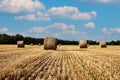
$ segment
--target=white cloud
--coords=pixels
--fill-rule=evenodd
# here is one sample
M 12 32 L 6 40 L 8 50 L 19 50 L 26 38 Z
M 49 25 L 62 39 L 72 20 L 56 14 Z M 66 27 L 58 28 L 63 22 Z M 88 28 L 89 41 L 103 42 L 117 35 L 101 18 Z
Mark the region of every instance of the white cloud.
M 67 6 L 63 6 L 65 7 L 53 7 L 48 10 L 48 12 L 50 15 L 59 17 L 66 18 L 74 20 L 88 20 L 96 16 L 96 12 L 95 11 L 87 12 L 80 12 L 77 7 Z
M 0 28 L 0 33 L 4 33 L 10 35 L 14 35 L 18 33 L 10 32 L 9 33 L 9 29 L 6 27 L 2 27 L 4 28 Z
M 37 33 L 43 33 L 44 32 L 44 28 L 40 27 L 34 27 L 30 29 L 29 30 L 28 32 L 32 33 L 30 32 Z
M 0 0 L 0 10 L 4 12 L 14 13 L 25 12 L 33 12 L 37 10 L 44 10 L 45 8 L 43 4 L 38 0 Z
M 33 36 L 37 36 L 37 34 L 40 38 L 40 36 L 43 37 L 47 36 L 56 37 L 62 38 L 65 37 L 66 38 L 70 36 L 75 36 L 79 34 L 86 34 L 86 33 L 81 31 L 75 30 L 75 26 L 73 25 L 68 25 L 64 23 L 55 23 L 53 24 L 48 26 L 40 27 L 33 27 L 26 31 L 26 34 L 29 34 Z
M 8 33 L 8 28 L 4 27 L 2 28 L 0 28 L 0 32 L 6 33 L 7 31 Z
M 56 17 L 65 18 L 73 20 L 89 20 L 95 17 L 96 16 L 96 12 L 95 11 L 87 12 L 80 12 L 77 7 L 69 6 L 57 7 L 53 7 L 49 9 L 46 12 L 45 8 L 44 4 L 43 4 L 38 0 L 0 0 L 0 11 L 2 12 L 15 13 L 13 14 L 18 13 L 24 12 L 26 14 L 24 15 L 15 16 L 15 20 L 21 20 L 36 21 L 47 21 L 51 20 L 50 17 L 52 16 Z M 40 10 L 44 10 L 45 11 L 40 11 Z
M 63 31 L 70 30 L 75 30 L 75 26 L 73 25 L 68 25 L 64 23 L 55 23 L 51 25 L 46 27 L 46 29 L 52 29 L 53 28 L 58 29 Z
M 114 28 L 114 32 L 115 31 L 118 33 L 120 33 L 120 28 Z
M 120 35 L 120 28 L 106 28 L 105 26 L 102 30 L 102 32 L 106 34 L 119 33 Z
M 102 30 L 102 32 L 107 33 L 108 33 L 108 30 L 105 26 Z
M 55 17 L 66 18 L 73 20 L 88 20 L 96 16 L 96 12 L 95 11 L 89 12 L 79 12 L 78 8 L 76 7 L 69 6 L 71 7 L 69 7 L 66 6 L 62 7 L 53 7 L 48 10 L 49 11 L 42 13 L 44 12 L 38 12 L 35 14 L 36 13 L 32 14 L 29 14 L 21 16 L 15 16 L 15 19 L 18 20 L 22 20 L 37 21 L 49 21 L 50 19 L 50 15 Z
M 44 4 L 43 4 L 38 0 L 0 0 L 0 11 L 11 13 L 16 13 L 27 12 L 26 15 L 15 16 L 15 20 L 21 20 L 36 21 L 49 21 L 50 19 L 49 15 L 47 13 L 43 13 L 43 11 L 40 12 L 40 10 L 44 10 L 45 12 L 45 8 Z
M 112 1 L 113 0 L 98 0 L 102 3 L 108 3 Z
M 37 14 L 29 14 L 22 16 L 15 16 L 15 19 L 18 20 L 23 20 L 36 21 L 49 21 L 50 19 L 49 15 L 47 13 L 37 12 Z
M 76 0 L 79 1 L 81 3 L 86 3 L 99 4 L 120 4 L 120 1 L 118 0 Z
M 90 23 L 85 24 L 85 27 L 90 28 L 95 28 L 95 24 L 92 22 L 88 22 Z
M 53 24 L 48 26 L 42 27 L 34 27 L 30 29 L 29 28 L 29 32 L 40 33 L 46 32 L 47 31 L 54 32 L 59 31 L 57 32 L 64 31 L 74 31 L 75 30 L 75 26 L 73 25 L 68 25 L 64 23 L 55 23 Z

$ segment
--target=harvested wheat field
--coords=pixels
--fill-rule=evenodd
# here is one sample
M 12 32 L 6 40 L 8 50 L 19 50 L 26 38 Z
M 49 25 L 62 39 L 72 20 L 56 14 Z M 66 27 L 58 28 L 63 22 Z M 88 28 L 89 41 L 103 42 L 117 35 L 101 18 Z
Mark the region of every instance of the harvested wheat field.
M 57 50 L 44 50 L 44 48 L 45 47 L 36 45 L 34 46 L 26 45 L 25 48 L 17 48 L 17 45 L 0 45 L 0 80 L 120 80 L 120 46 L 107 46 L 107 48 L 100 48 L 100 46 L 94 46 L 90 45 L 87 49 L 79 49 L 81 48 L 77 45 L 75 46 L 63 46 L 65 45 L 59 46 L 58 45 Z

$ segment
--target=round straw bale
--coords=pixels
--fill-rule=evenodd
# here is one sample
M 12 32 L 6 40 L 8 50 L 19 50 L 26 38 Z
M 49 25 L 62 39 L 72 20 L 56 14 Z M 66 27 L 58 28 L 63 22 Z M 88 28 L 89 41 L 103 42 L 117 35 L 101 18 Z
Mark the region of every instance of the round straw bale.
M 24 48 L 25 46 L 24 41 L 17 41 L 17 44 L 18 48 Z
M 61 44 L 58 45 L 61 46 Z
M 41 46 L 40 42 L 38 45 L 39 46 Z
M 87 48 L 87 40 L 82 40 L 79 42 L 80 48 Z
M 101 49 L 102 48 L 106 48 L 107 46 L 107 45 L 106 41 L 101 41 L 100 44 Z
M 56 50 L 57 48 L 57 39 L 56 38 L 46 37 L 44 40 L 44 49 L 47 50 Z
M 33 43 L 29 44 L 32 46 L 33 46 Z
M 88 48 L 90 45 L 91 44 L 87 44 Z

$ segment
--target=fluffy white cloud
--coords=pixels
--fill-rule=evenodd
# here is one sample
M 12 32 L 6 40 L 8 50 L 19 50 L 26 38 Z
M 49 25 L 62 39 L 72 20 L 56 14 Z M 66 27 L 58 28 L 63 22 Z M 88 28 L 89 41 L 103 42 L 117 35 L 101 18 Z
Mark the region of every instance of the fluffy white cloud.
M 45 8 L 43 4 L 38 0 L 0 0 L 0 10 L 6 12 L 14 13 L 25 12 L 33 12 L 37 10 L 44 10 Z
M 119 33 L 120 35 L 120 28 L 108 28 L 104 27 L 102 30 L 102 32 L 104 32 L 106 34 Z
M 108 31 L 108 30 L 105 26 L 102 30 L 102 32 L 107 33 Z
M 58 16 L 59 17 L 66 18 L 70 19 L 69 18 L 73 20 L 88 20 L 96 16 L 96 12 L 95 11 L 89 12 L 80 12 L 77 7 L 67 6 L 63 6 L 65 7 L 53 7 L 48 10 L 48 13 L 53 16 Z
M 66 31 L 71 30 L 75 30 L 75 26 L 73 25 L 68 25 L 64 23 L 55 23 L 51 25 L 46 27 L 46 29 L 52 29 L 52 28 L 64 31 L 68 30 Z
M 28 30 L 30 32 L 38 33 L 42 33 L 47 31 L 52 32 L 54 32 L 59 31 L 57 32 L 62 31 L 74 31 L 75 30 L 75 26 L 73 25 L 68 25 L 64 23 L 55 23 L 49 26 L 41 27 L 34 27 Z
M 83 2 L 81 3 L 86 3 L 99 4 L 120 4 L 120 1 L 118 0 L 76 0 L 79 1 L 80 3 Z
M 120 28 L 114 28 L 114 32 L 115 31 L 118 33 L 120 33 Z
M 30 32 L 37 33 L 43 33 L 45 29 L 42 27 L 34 27 L 30 29 L 29 30 L 28 32 L 32 33 Z
M 36 21 L 49 21 L 50 19 L 49 15 L 47 13 L 37 12 L 37 14 L 29 14 L 22 16 L 15 16 L 15 19 L 18 20 L 23 20 Z
M 71 7 L 69 7 L 66 6 L 62 7 L 54 7 L 50 8 L 47 12 L 41 13 L 43 12 L 38 12 L 35 14 L 36 13 L 32 14 L 29 14 L 21 16 L 16 16 L 15 19 L 18 20 L 25 20 L 36 21 L 34 20 L 39 21 L 37 20 L 42 21 L 49 21 L 50 19 L 50 15 L 56 17 L 65 18 L 73 20 L 88 20 L 96 16 L 96 12 L 95 11 L 89 12 L 79 12 L 78 8 L 76 7 L 69 6 Z
M 95 11 L 87 12 L 80 12 L 77 7 L 70 6 L 58 7 L 53 7 L 49 9 L 46 12 L 45 8 L 44 4 L 43 4 L 38 0 L 0 0 L 0 11 L 5 12 L 14 13 L 27 12 L 27 14 L 25 15 L 15 16 L 15 19 L 18 20 L 22 20 L 37 21 L 48 21 L 50 20 L 50 16 L 58 17 L 63 18 L 65 18 L 73 20 L 89 20 L 96 16 L 96 12 Z M 44 13 L 43 11 L 39 12 L 41 11 L 39 10 L 44 10 Z
M 7 31 L 8 33 L 8 28 L 4 27 L 2 28 L 0 28 L 0 32 L 6 33 Z
M 70 36 L 74 36 L 80 34 L 78 35 L 82 34 L 86 34 L 87 33 L 75 30 L 75 26 L 73 25 L 68 25 L 64 23 L 55 23 L 53 24 L 48 26 L 42 27 L 33 27 L 28 30 L 27 30 L 26 34 L 34 36 L 38 36 L 37 35 L 40 37 L 41 36 L 42 37 L 49 36 L 63 38 L 63 37 L 66 38 Z
M 92 22 L 88 22 L 90 23 L 85 24 L 85 27 L 90 28 L 95 28 L 95 24 Z
M 49 15 L 46 13 L 41 12 L 43 11 L 39 12 L 41 10 L 45 10 L 44 4 L 43 4 L 38 0 L 0 0 L 0 11 L 12 13 L 13 13 L 27 12 L 27 14 L 25 15 L 15 16 L 15 19 L 18 20 L 22 20 L 37 21 L 49 21 L 50 19 Z

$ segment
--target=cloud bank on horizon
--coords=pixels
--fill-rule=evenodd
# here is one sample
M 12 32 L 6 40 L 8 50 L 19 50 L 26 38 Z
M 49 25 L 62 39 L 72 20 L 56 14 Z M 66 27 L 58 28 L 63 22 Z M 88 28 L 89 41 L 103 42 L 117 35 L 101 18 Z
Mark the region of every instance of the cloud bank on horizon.
M 103 40 L 105 40 L 120 39 L 120 37 L 118 36 L 120 33 L 120 24 L 118 23 L 117 22 L 118 25 L 114 27 L 113 21 L 108 22 L 110 21 L 106 18 L 109 14 L 110 19 L 112 20 L 113 16 L 112 18 L 113 15 L 110 15 L 113 9 L 109 8 L 108 10 L 110 13 L 106 15 L 107 14 L 103 12 L 107 10 L 105 9 L 101 9 L 102 11 L 101 13 L 100 10 L 95 7 L 93 9 L 89 4 L 88 9 L 85 8 L 87 7 L 83 5 L 82 7 L 73 2 L 75 1 L 73 0 L 68 2 L 64 1 L 64 4 L 58 5 L 53 3 L 49 1 L 49 3 L 46 3 L 46 1 L 38 0 L 0 0 L 0 33 L 4 33 L 12 35 L 17 34 L 21 34 L 25 36 L 38 37 L 43 37 L 47 36 L 56 37 L 62 39 L 76 40 L 83 39 Z M 83 3 L 102 4 L 107 4 L 120 3 L 120 1 L 116 0 L 76 0 Z M 114 15 L 119 15 L 120 11 Z M 48 4 L 53 4 L 50 6 L 48 6 Z M 52 1 L 57 3 L 57 0 L 54 1 Z M 6 16 L 6 14 L 9 14 L 9 16 Z M 117 20 L 119 20 L 119 17 L 117 17 Z M 110 24 L 111 26 L 107 25 Z M 118 11 L 118 10 L 119 9 L 115 10 Z

